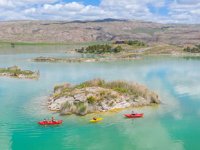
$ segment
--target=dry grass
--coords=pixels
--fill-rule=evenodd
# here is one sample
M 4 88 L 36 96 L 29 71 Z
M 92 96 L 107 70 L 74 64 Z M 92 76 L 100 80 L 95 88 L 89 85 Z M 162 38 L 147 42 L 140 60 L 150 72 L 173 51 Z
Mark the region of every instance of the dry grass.
M 101 88 L 111 89 L 119 93 L 131 95 L 136 97 L 140 96 L 144 97 L 148 97 L 146 96 L 149 95 L 150 92 L 145 86 L 137 84 L 132 82 L 132 83 L 124 81 L 120 81 L 105 82 L 105 80 L 99 79 L 95 79 L 93 80 L 87 81 L 75 86 L 70 86 L 72 85 L 68 84 L 57 86 L 54 89 L 54 91 L 58 91 L 59 89 L 59 94 L 56 94 L 55 97 L 61 97 L 65 95 L 67 95 L 72 91 L 76 89 L 81 89 L 89 87 L 103 87 Z M 108 95 L 108 93 L 104 93 L 106 92 L 104 90 L 101 94 L 100 92 L 100 97 L 102 97 Z M 93 101 L 93 98 L 91 98 L 91 101 Z
M 146 51 L 145 50 L 145 54 L 170 54 L 176 52 L 181 53 L 183 52 L 183 48 L 178 46 L 165 44 L 158 44 L 154 45 Z

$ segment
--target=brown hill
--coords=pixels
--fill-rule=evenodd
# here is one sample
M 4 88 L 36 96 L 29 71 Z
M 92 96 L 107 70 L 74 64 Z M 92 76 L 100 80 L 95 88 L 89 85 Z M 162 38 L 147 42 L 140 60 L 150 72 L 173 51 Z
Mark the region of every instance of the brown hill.
M 137 21 L 115 20 L 107 20 L 109 19 L 101 21 L 83 21 L 85 22 L 77 21 L 72 22 L 58 21 L 18 21 L 0 22 L 0 41 L 7 42 L 31 42 L 38 43 L 36 42 L 55 43 L 74 43 L 85 42 L 104 41 L 127 40 L 142 40 L 149 43 L 162 43 L 183 45 L 188 44 L 195 44 L 199 43 L 200 39 L 200 25 L 191 25 L 163 24 L 148 22 Z

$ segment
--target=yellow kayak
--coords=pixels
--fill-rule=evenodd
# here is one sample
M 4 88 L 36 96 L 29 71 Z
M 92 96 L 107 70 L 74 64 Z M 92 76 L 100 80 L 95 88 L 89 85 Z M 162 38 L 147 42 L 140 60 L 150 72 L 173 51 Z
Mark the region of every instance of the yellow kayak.
M 95 120 L 93 119 L 89 121 L 92 123 L 101 122 L 99 121 L 103 120 L 103 118 L 98 118 Z

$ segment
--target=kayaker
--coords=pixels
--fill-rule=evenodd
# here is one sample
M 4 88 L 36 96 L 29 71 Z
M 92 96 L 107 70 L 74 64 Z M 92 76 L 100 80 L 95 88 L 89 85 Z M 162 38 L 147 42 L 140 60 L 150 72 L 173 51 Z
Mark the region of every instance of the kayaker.
M 130 114 L 135 115 L 135 113 L 132 109 L 132 113 Z
M 97 118 L 95 117 L 93 117 L 93 120 L 97 120 Z
M 52 117 L 52 122 L 55 122 L 55 120 L 53 116 Z

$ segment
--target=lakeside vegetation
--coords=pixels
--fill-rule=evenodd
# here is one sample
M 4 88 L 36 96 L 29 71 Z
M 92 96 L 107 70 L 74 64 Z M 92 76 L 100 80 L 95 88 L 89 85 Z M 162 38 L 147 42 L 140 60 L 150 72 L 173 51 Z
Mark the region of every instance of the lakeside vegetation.
M 130 40 L 126 41 L 115 41 L 114 43 L 110 44 L 98 44 L 90 45 L 86 47 L 83 47 L 79 49 L 74 50 L 79 53 L 84 53 L 101 54 L 111 53 L 115 54 L 119 53 L 125 50 L 133 50 L 137 48 L 142 48 L 147 46 L 148 45 L 143 42 L 138 40 Z
M 34 49 L 34 51 L 38 50 L 46 52 L 46 50 L 51 51 L 49 50 L 53 51 L 58 48 L 63 52 L 70 53 L 78 52 L 82 54 L 100 54 L 97 59 L 85 58 L 84 59 L 80 58 L 72 59 L 48 58 L 36 59 L 32 61 L 45 62 L 84 62 L 105 61 L 109 61 L 121 59 L 122 60 L 128 60 L 141 58 L 142 55 L 151 55 L 151 54 L 155 55 L 159 54 L 164 55 L 162 54 L 183 55 L 189 55 L 189 53 L 194 53 L 194 54 L 199 52 L 197 51 L 199 51 L 197 47 L 188 47 L 184 49 L 184 46 L 179 45 L 159 44 L 153 44 L 149 45 L 146 43 L 139 40 L 128 40 L 126 41 L 121 41 L 109 42 L 101 41 L 82 43 L 73 44 L 67 43 L 34 43 L 18 42 L 14 43 L 8 42 L 4 42 L 0 41 L 0 47 L 2 48 L 1 53 L 11 53 L 12 51 L 17 53 L 19 52 L 21 53 L 25 48 L 27 45 L 27 49 Z M 7 50 L 8 47 L 12 47 L 11 48 Z M 34 47 L 39 46 L 37 49 Z M 50 46 L 48 47 L 43 47 L 45 46 Z M 57 47 L 52 47 L 54 46 L 59 46 Z M 26 51 L 29 52 L 31 51 Z
M 183 49 L 183 51 L 191 53 L 200 53 L 200 44 L 197 44 L 199 45 L 195 45 L 194 47 L 187 47 Z
M 127 44 L 132 46 L 136 46 L 143 47 L 147 45 L 145 43 L 141 41 L 136 40 L 134 41 L 127 41 Z
M 81 49 L 77 49 L 75 50 L 79 53 L 90 53 L 97 54 L 112 53 L 118 53 L 122 51 L 123 50 L 121 46 L 117 46 L 113 48 L 113 47 L 107 44 L 103 45 L 92 45 L 85 48 L 83 46 Z
M 11 66 L 13 67 L 4 68 L 0 68 L 0 76 L 5 76 L 19 78 L 24 78 L 33 79 L 37 79 L 39 76 L 39 72 L 35 72 L 28 70 L 22 70 L 17 66 Z
M 143 41 L 135 40 L 129 40 L 127 41 L 117 41 L 113 43 L 116 44 L 126 44 L 131 46 L 135 46 L 142 47 L 147 46 Z
M 142 106 L 147 106 L 153 104 L 159 104 L 160 102 L 158 95 L 154 92 L 150 91 L 147 87 L 135 83 L 123 81 L 117 81 L 107 82 L 103 80 L 99 79 L 95 79 L 93 80 L 87 81 L 77 85 L 66 84 L 60 85 L 54 87 L 54 92 L 49 99 L 49 109 L 53 111 L 58 111 L 61 115 L 69 114 L 86 115 L 86 114 L 98 111 L 109 111 L 109 110 L 122 108 Z

